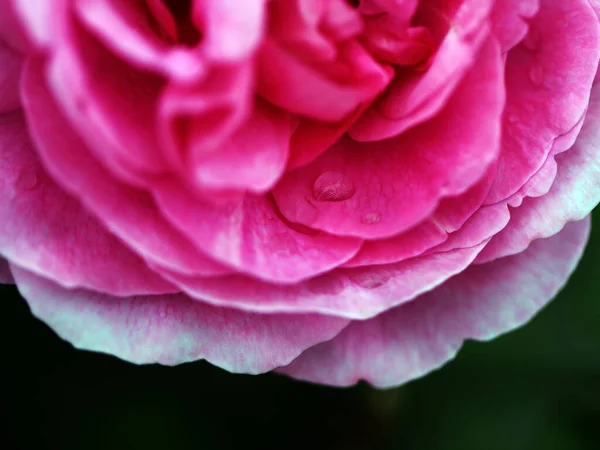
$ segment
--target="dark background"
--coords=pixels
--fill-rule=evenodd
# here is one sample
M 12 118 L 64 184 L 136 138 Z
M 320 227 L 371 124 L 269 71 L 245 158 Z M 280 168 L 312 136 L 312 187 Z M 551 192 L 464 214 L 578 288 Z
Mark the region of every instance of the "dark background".
M 468 342 L 455 360 L 437 372 L 397 389 L 378 391 L 363 383 L 348 389 L 329 388 L 295 381 L 279 375 L 248 376 L 232 375 L 201 361 L 172 368 L 157 366 L 135 366 L 105 355 L 76 351 L 30 314 L 25 302 L 13 286 L 0 286 L 3 304 L 2 347 L 3 396 L 1 406 L 4 449 L 148 449 L 306 449 L 375 450 L 379 449 L 442 450 L 597 450 L 600 446 L 600 210 L 596 210 L 593 237 L 578 270 L 558 298 L 525 327 L 489 343 Z

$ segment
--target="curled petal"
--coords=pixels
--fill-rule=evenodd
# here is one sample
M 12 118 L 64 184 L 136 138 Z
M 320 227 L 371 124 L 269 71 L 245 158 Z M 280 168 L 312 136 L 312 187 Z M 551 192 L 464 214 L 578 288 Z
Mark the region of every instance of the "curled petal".
M 561 289 L 579 261 L 589 234 L 590 220 L 586 218 L 582 221 L 569 224 L 562 232 L 552 238 L 537 241 L 523 253 L 482 265 L 474 266 L 418 299 L 365 321 L 355 321 L 333 339 L 309 349 L 287 367 L 278 370 L 283 373 L 307 381 L 338 386 L 349 386 L 363 379 L 379 387 L 395 386 L 422 376 L 444 364 L 455 356 L 464 341 L 468 339 L 488 340 L 523 325 L 549 301 Z
M 348 323 L 343 319 L 312 315 L 271 315 L 249 314 L 236 310 L 213 307 L 193 300 L 181 294 L 118 298 L 84 290 L 68 290 L 24 270 L 12 267 L 19 291 L 27 301 L 33 314 L 48 324 L 58 335 L 78 348 L 111 354 L 136 364 L 155 363 L 173 365 L 203 359 L 229 371 L 256 374 L 265 372 L 286 364 L 308 347 L 332 338 Z

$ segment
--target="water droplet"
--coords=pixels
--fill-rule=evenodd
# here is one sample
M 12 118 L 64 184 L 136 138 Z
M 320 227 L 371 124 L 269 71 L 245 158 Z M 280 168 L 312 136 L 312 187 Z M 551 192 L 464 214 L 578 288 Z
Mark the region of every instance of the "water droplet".
M 544 74 L 543 69 L 541 65 L 537 63 L 534 63 L 529 69 L 528 74 L 530 79 L 534 86 L 541 86 L 544 80 Z
M 363 271 L 357 273 L 350 276 L 350 280 L 359 286 L 368 289 L 373 289 L 381 286 L 385 284 L 390 278 L 391 274 L 387 272 L 361 272 Z
M 312 191 L 312 195 L 315 200 L 330 202 L 344 201 L 352 197 L 355 193 L 355 187 L 351 181 L 344 175 L 338 172 L 329 171 L 323 173 L 315 180 Z
M 372 211 L 373 212 L 366 213 L 361 219 L 361 223 L 368 225 L 376 224 L 380 222 L 381 220 L 381 216 L 378 212 Z
M 17 191 L 30 190 L 36 187 L 38 181 L 35 169 L 29 168 L 30 169 L 25 169 L 21 172 L 16 181 L 16 187 Z

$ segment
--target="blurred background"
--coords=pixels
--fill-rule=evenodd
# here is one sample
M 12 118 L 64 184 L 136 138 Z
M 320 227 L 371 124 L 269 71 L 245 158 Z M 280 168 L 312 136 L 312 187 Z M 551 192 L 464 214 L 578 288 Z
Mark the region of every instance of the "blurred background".
M 2 358 L 3 386 L 2 407 L 5 444 L 0 446 L 9 449 L 112 449 L 283 449 L 294 448 L 356 450 L 400 449 L 421 450 L 595 450 L 600 448 L 600 210 L 596 210 L 593 235 L 580 267 L 560 295 L 527 326 L 489 343 L 468 342 L 455 360 L 441 370 L 396 389 L 378 391 L 363 383 L 348 389 L 323 387 L 295 381 L 279 375 L 248 376 L 232 375 L 201 361 L 172 368 L 157 366 L 135 366 L 105 355 L 77 351 L 30 315 L 27 305 L 13 286 L 0 286 L 3 301 Z

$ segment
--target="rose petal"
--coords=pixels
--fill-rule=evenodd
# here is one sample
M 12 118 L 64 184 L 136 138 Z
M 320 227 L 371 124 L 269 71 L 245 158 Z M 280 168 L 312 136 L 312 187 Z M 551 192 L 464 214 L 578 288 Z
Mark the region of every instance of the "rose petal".
M 467 0 L 459 2 L 439 1 L 424 2 L 422 17 L 429 19 L 440 16 L 445 27 L 449 19 L 453 25 L 447 31 L 432 60 L 431 65 L 425 72 L 399 73 L 386 90 L 349 130 L 353 139 L 360 141 L 376 141 L 398 135 L 412 127 L 416 126 L 435 116 L 447 103 L 461 81 L 471 67 L 489 33 L 489 28 L 486 21 L 493 2 L 486 0 Z M 439 28 L 430 25 L 430 29 Z M 459 9 L 454 8 L 459 3 Z
M 526 40 L 524 44 L 511 50 L 508 56 L 506 68 L 507 101 L 503 127 L 503 146 L 499 162 L 499 174 L 486 203 L 491 204 L 505 199 L 516 192 L 543 164 L 552 148 L 553 140 L 571 130 L 581 118 L 586 109 L 594 76 L 600 55 L 600 28 L 598 20 L 587 0 L 576 0 L 565 2 L 543 0 L 538 14 L 531 20 L 529 34 L 538 38 Z
M 77 0 L 74 4 L 78 16 L 82 24 L 117 55 L 138 68 L 152 71 L 170 78 L 189 82 L 201 78 L 206 69 L 207 62 L 202 54 L 185 47 L 172 45 L 162 40 L 150 26 L 144 2 L 137 1 L 105 0 Z
M 358 143 L 347 137 L 341 139 L 331 148 L 310 164 L 286 174 L 274 189 L 274 197 L 283 215 L 289 220 L 336 235 L 347 235 L 373 239 L 391 236 L 411 228 L 431 214 L 442 197 L 460 195 L 479 180 L 497 157 L 500 140 L 500 119 L 504 103 L 502 60 L 496 41 L 489 39 L 478 58 L 479 65 L 464 78 L 446 107 L 437 117 L 397 137 L 380 142 Z
M 195 197 L 176 183 L 165 182 L 156 185 L 154 191 L 158 205 L 166 218 L 204 253 L 215 259 L 244 273 L 269 281 L 284 283 L 296 282 L 330 270 L 351 258 L 359 250 L 362 240 L 354 238 L 344 238 L 318 233 L 305 233 L 294 229 L 281 219 L 272 201 L 268 197 L 248 196 L 238 202 L 222 205 L 216 205 Z
M 204 275 L 222 272 L 222 265 L 218 264 L 199 252 L 167 223 L 156 207 L 150 195 L 118 181 L 97 161 L 93 159 L 88 149 L 66 121 L 51 95 L 44 79 L 40 61 L 32 60 L 25 66 L 23 76 L 23 100 L 32 138 L 47 169 L 57 183 L 74 196 L 114 234 L 147 260 L 182 273 Z
M 268 191 L 282 175 L 286 167 L 289 150 L 289 142 L 291 134 L 289 114 L 257 98 L 254 109 L 245 123 L 214 151 L 206 155 L 198 155 L 193 162 L 193 177 L 196 184 L 211 189 L 230 189 L 262 193 Z
M 23 61 L 22 56 L 6 46 L 0 40 L 0 114 L 9 112 L 20 107 L 19 88 L 20 77 Z
M 0 116 L 0 253 L 10 261 L 38 274 L 48 277 L 63 286 L 89 288 L 116 296 L 171 293 L 179 291 L 150 270 L 143 261 L 107 232 L 99 222 L 82 208 L 78 202 L 64 193 L 46 174 L 32 148 L 24 120 L 20 113 L 16 112 L 9 115 Z
M 466 339 L 488 340 L 518 327 L 526 322 L 556 295 L 573 271 L 582 254 L 589 232 L 590 222 L 589 218 L 570 224 L 559 234 L 549 239 L 536 241 L 529 249 L 518 255 L 501 259 L 492 263 L 472 267 L 431 292 L 413 301 L 366 321 L 355 321 L 332 340 L 318 345 L 306 351 L 292 363 L 278 371 L 302 380 L 337 386 L 349 386 L 362 379 L 379 387 L 395 386 L 424 375 L 452 359 Z
M 529 28 L 528 21 L 534 17 L 539 10 L 540 4 L 540 0 L 496 0 L 492 14 L 492 30 L 499 40 L 501 47 L 503 53 L 507 52 L 522 41 L 527 34 Z
M 558 173 L 548 193 L 538 197 L 525 199 L 520 207 L 511 210 L 511 218 L 507 227 L 493 239 L 478 257 L 477 262 L 482 263 L 501 257 L 518 253 L 527 248 L 533 240 L 552 236 L 564 227 L 567 222 L 580 220 L 589 214 L 600 201 L 600 94 L 600 86 L 596 86 L 590 102 L 588 112 L 581 132 L 574 146 L 567 151 L 556 156 L 556 164 L 551 160 L 550 170 L 558 166 Z
M 251 314 L 224 308 L 217 308 L 194 301 L 181 294 L 170 295 L 117 298 L 83 290 L 66 290 L 29 272 L 13 266 L 13 271 L 19 290 L 28 303 L 34 315 L 48 324 L 58 335 L 78 348 L 111 354 L 136 364 L 153 363 L 172 365 L 203 359 L 231 372 L 262 373 L 289 362 L 308 347 L 333 337 L 347 324 L 347 320 L 314 315 L 269 315 Z
M 485 176 L 477 183 L 464 193 L 456 197 L 447 198 L 442 200 L 431 217 L 405 232 L 388 238 L 366 241 L 356 255 L 341 267 L 355 267 L 376 264 L 387 264 L 401 261 L 421 254 L 444 243 L 448 238 L 449 234 L 459 230 L 478 210 L 487 195 L 495 177 L 497 169 L 496 165 L 492 165 Z M 483 230 L 470 238 L 471 244 L 465 244 L 463 239 L 459 245 L 455 235 L 443 251 L 452 250 L 455 242 L 461 248 L 477 245 L 499 231 L 498 224 L 487 229 L 487 236 L 481 238 Z M 478 225 L 476 229 L 481 229 L 483 225 Z M 473 225 L 467 229 L 472 230 Z M 477 223 L 482 222 L 478 218 Z M 465 231 L 461 231 L 462 236 Z
M 192 297 L 217 306 L 233 307 L 249 311 L 263 312 L 318 313 L 354 319 L 363 319 L 372 317 L 388 309 L 410 300 L 440 284 L 453 275 L 462 271 L 468 266 L 485 245 L 486 241 L 472 248 L 460 249 L 445 253 L 418 257 L 394 264 L 333 270 L 323 275 L 292 285 L 271 284 L 247 277 L 236 275 L 217 278 L 200 278 L 162 272 L 163 276 L 175 284 Z
M 97 157 L 109 167 L 126 165 L 140 172 L 162 173 L 168 169 L 166 158 L 159 146 L 155 131 L 157 98 L 164 83 L 162 79 L 147 73 L 137 71 L 117 58 L 70 21 L 62 31 L 64 35 L 60 46 L 50 58 L 48 70 L 48 81 L 58 103 Z

